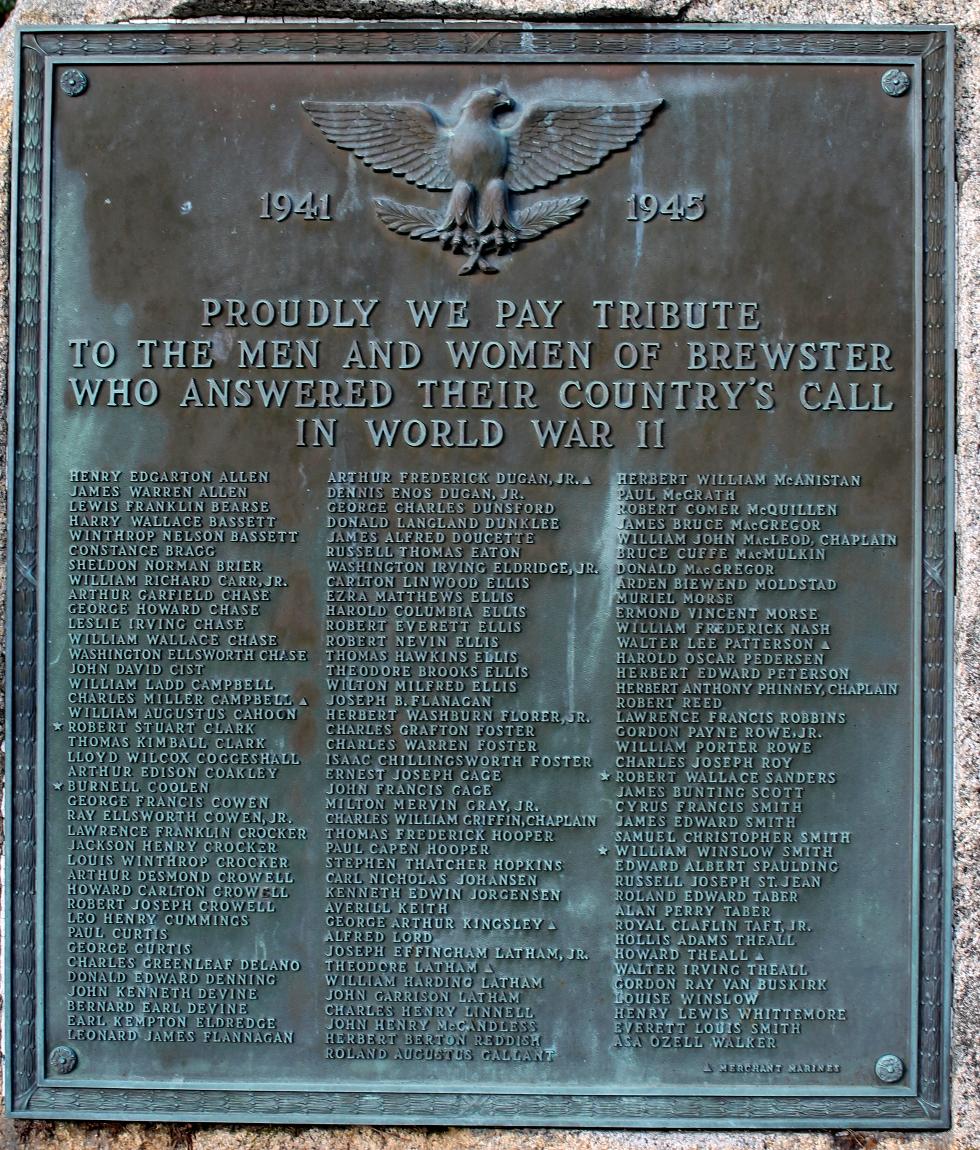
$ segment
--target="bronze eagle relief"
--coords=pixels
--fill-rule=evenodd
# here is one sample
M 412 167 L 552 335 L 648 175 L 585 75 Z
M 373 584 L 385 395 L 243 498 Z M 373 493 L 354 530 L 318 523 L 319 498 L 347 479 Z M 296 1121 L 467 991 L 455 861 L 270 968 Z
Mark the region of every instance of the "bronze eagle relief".
M 441 240 L 443 247 L 467 256 L 458 274 L 498 271 L 486 255 L 510 251 L 575 218 L 588 200 L 579 194 L 539 200 L 524 207 L 515 207 L 513 196 L 551 185 L 564 177 L 596 168 L 610 153 L 631 147 L 664 101 L 611 104 L 550 101 L 530 104 L 513 123 L 502 127 L 497 118 L 518 110 L 514 100 L 499 88 L 483 88 L 470 95 L 454 123 L 447 123 L 436 110 L 421 102 L 342 102 L 307 100 L 302 105 L 324 136 L 339 147 L 353 152 L 370 168 L 402 177 L 418 187 L 450 194 L 444 206 L 430 208 L 379 197 L 375 201 L 378 216 L 391 231 L 420 240 Z

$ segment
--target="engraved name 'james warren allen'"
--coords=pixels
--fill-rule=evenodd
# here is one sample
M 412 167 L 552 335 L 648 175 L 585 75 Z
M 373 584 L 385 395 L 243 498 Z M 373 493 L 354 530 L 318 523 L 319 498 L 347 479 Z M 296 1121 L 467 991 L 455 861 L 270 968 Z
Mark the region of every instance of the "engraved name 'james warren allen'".
M 484 256 L 489 251 L 504 253 L 576 217 L 588 200 L 578 194 L 538 201 L 525 208 L 511 208 L 510 195 L 543 188 L 571 174 L 585 172 L 599 165 L 611 153 L 632 146 L 663 100 L 627 104 L 597 104 L 548 101 L 530 105 L 511 127 L 498 126 L 497 116 L 517 108 L 514 100 L 498 88 L 483 88 L 469 96 L 454 124 L 448 125 L 433 108 L 418 102 L 346 102 L 304 101 L 305 110 L 327 138 L 340 147 L 352 151 L 371 168 L 403 177 L 412 184 L 434 191 L 451 191 L 445 209 L 403 204 L 382 196 L 374 201 L 380 219 L 392 231 L 418 239 L 442 241 L 443 246 L 468 256 L 458 274 L 498 271 Z

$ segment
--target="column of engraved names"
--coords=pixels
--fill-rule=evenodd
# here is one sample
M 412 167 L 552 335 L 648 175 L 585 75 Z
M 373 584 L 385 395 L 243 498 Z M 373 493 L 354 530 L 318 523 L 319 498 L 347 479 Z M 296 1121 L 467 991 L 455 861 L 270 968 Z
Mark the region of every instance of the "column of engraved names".
M 847 1021 L 847 1009 L 838 988 L 805 958 L 794 955 L 812 929 L 806 916 L 838 873 L 852 833 L 848 828 L 815 828 L 807 815 L 808 799 L 837 783 L 837 770 L 809 766 L 827 729 L 844 725 L 851 670 L 833 658 L 833 603 L 840 581 L 824 567 L 836 549 L 860 538 L 835 529 L 849 491 L 838 501 L 791 501 L 779 475 L 624 474 L 619 477 L 620 527 L 617 560 L 617 890 L 618 894 L 616 1040 L 620 1047 L 682 1047 L 775 1052 L 788 1035 L 814 1040 L 813 1027 Z M 733 1072 L 772 1067 L 803 1073 L 776 1053 L 769 1062 L 725 1062 L 720 1068 Z M 868 685 L 867 693 L 893 694 L 896 684 Z M 866 537 L 869 545 L 895 545 L 894 536 Z M 841 477 L 842 486 L 861 485 L 857 477 Z
M 325 647 L 327 654 L 327 927 L 325 937 L 326 1055 L 333 1059 L 548 1061 L 556 1057 L 538 1023 L 535 1002 L 556 963 L 586 956 L 559 944 L 562 861 L 557 851 L 563 829 L 595 825 L 582 815 L 546 809 L 533 798 L 513 798 L 513 784 L 569 767 L 573 756 L 546 755 L 539 746 L 540 727 L 562 722 L 559 713 L 520 708 L 517 698 L 533 677 L 520 646 L 529 609 L 524 601 L 539 575 L 569 564 L 535 563 L 532 557 L 541 537 L 561 529 L 554 502 L 529 498 L 491 473 L 378 472 L 333 474 L 327 496 Z
M 72 1042 L 290 1042 L 293 1034 L 275 1016 L 276 989 L 301 967 L 292 955 L 256 959 L 249 939 L 265 917 L 279 912 L 294 880 L 287 845 L 307 833 L 275 799 L 284 776 L 302 766 L 295 752 L 274 747 L 277 733 L 295 717 L 296 707 L 279 674 L 281 664 L 306 661 L 307 651 L 284 648 L 262 618 L 287 586 L 268 559 L 295 542 L 296 532 L 282 530 L 265 494 L 268 472 L 71 471 L 68 475 L 65 569 L 52 573 L 51 594 L 63 592 L 68 604 L 68 672 L 49 675 L 52 802 L 64 803 L 67 829 L 65 886 L 68 984 L 64 1037 Z M 216 927 L 228 941 L 216 945 Z

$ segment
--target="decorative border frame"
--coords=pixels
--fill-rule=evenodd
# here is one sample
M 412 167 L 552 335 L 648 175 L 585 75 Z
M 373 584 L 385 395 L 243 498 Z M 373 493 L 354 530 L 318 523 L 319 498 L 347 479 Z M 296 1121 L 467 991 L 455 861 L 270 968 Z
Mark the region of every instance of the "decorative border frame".
M 868 1128 L 943 1129 L 949 1126 L 949 1045 L 952 793 L 950 764 L 952 739 L 953 459 L 953 29 L 949 27 L 782 27 L 617 24 L 586 25 L 462 22 L 434 25 L 404 21 L 37 28 L 19 31 L 11 220 L 11 363 L 9 375 L 9 585 L 7 615 L 6 919 L 5 996 L 6 1097 L 8 1113 L 15 1117 L 242 1122 L 701 1128 Z M 45 60 L 52 56 L 66 63 L 91 57 L 171 59 L 246 56 L 268 60 L 296 58 L 343 62 L 392 56 L 408 61 L 491 59 L 515 63 L 542 56 L 555 62 L 691 57 L 709 60 L 831 57 L 920 62 L 922 82 L 921 164 L 923 449 L 922 500 L 921 767 L 919 1005 L 919 1063 L 915 1095 L 629 1095 L 355 1092 L 293 1090 L 94 1088 L 55 1084 L 45 1076 L 37 1022 L 38 938 L 36 871 L 38 845 L 37 783 L 39 485 L 38 462 L 42 343 L 44 126 L 46 109 Z

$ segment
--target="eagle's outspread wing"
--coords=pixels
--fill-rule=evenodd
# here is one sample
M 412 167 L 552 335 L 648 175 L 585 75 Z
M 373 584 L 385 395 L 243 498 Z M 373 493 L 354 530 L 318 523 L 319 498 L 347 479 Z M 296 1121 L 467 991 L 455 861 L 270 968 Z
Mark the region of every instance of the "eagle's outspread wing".
M 341 148 L 351 150 L 372 168 L 404 177 L 409 182 L 431 190 L 451 190 L 455 181 L 449 166 L 448 148 L 451 132 L 433 110 L 423 103 L 337 102 L 305 100 L 303 106 L 313 121 L 326 137 Z
M 549 185 L 564 176 L 593 169 L 611 152 L 627 148 L 639 135 L 663 101 L 659 99 L 643 103 L 610 105 L 578 103 L 542 103 L 531 106 L 517 124 L 507 132 L 509 147 L 506 181 L 512 192 L 524 192 Z

